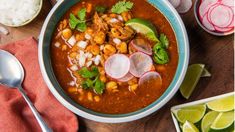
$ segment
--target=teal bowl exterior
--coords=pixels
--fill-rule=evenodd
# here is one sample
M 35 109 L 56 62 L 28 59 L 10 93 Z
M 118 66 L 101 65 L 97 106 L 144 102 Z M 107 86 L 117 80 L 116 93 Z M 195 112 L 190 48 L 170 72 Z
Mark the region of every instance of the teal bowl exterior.
M 170 85 L 160 98 L 148 106 L 144 108 L 131 113 L 123 114 L 105 114 L 96 112 L 83 107 L 78 104 L 69 97 L 61 87 L 54 74 L 51 63 L 50 51 L 50 47 L 52 36 L 57 24 L 61 18 L 69 8 L 80 0 L 61 0 L 55 5 L 48 15 L 45 21 L 41 31 L 39 42 L 39 53 L 38 51 L 40 68 L 44 79 L 47 85 L 52 93 L 57 99 L 61 103 L 67 108 L 78 115 L 88 119 L 100 122 L 112 123 L 116 123 L 125 122 L 136 120 L 144 117 L 158 110 L 168 102 L 175 94 L 178 90 L 183 80 L 188 66 L 189 54 L 189 46 L 187 33 L 184 25 L 180 17 L 174 8 L 170 4 L 167 0 L 148 0 L 149 3 L 155 7 L 161 12 L 163 13 L 170 23 L 175 33 L 177 40 L 178 45 L 179 61 L 175 75 L 173 80 Z

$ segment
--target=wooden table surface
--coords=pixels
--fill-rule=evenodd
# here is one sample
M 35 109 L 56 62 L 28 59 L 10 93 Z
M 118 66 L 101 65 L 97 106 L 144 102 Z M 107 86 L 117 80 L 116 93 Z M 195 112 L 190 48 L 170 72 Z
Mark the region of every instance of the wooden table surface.
M 115 124 L 110 124 L 100 123 L 92 121 L 79 117 L 80 125 L 80 131 L 99 132 L 105 132 L 114 131 L 127 132 L 131 131 L 140 132 L 144 131 L 149 132 L 153 132 L 157 131 L 162 132 L 172 132 L 176 131 L 170 114 L 170 109 L 172 106 L 201 99 L 218 95 L 234 91 L 234 43 L 233 35 L 228 36 L 224 37 L 219 37 L 213 36 L 207 33 L 200 28 L 195 19 L 193 13 L 193 8 L 187 13 L 181 16 L 183 20 L 187 29 L 190 43 L 190 64 L 197 63 L 204 63 L 209 70 L 212 74 L 212 77 L 206 78 L 201 79 L 192 95 L 189 100 L 185 100 L 178 92 L 165 106 L 158 111 L 151 115 L 142 119 L 135 121 L 127 123 Z M 42 25 L 44 21 L 46 16 L 51 8 L 50 1 L 44 0 L 43 8 L 40 14 L 34 21 L 27 25 L 22 27 L 16 28 L 6 28 L 9 30 L 10 34 L 6 36 L 1 34 L 0 35 L 0 44 L 3 44 L 26 38 L 32 35 L 37 38 L 39 34 Z

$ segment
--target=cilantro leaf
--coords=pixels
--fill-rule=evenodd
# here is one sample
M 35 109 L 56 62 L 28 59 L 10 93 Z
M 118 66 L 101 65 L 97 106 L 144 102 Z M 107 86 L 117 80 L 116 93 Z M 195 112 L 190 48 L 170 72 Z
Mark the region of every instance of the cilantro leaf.
M 77 72 L 84 78 L 90 78 L 90 79 L 95 77 L 99 75 L 99 72 L 97 67 L 92 67 L 90 72 L 86 67 L 84 67 Z
M 95 10 L 100 13 L 104 13 L 106 11 L 107 7 L 103 6 L 96 6 Z
M 92 88 L 94 83 L 93 82 L 91 79 L 86 79 L 86 80 L 82 82 L 82 86 L 85 90 L 86 89 Z
M 84 78 L 86 79 L 82 82 L 82 88 L 85 89 L 92 89 L 98 94 L 102 94 L 104 89 L 105 89 L 105 85 L 104 82 L 101 81 L 99 77 L 100 77 L 99 75 L 99 71 L 97 67 L 94 66 L 90 68 L 92 69 L 89 70 L 85 67 L 83 67 L 80 71 L 79 69 L 79 74 Z
M 86 16 L 86 8 L 82 8 L 78 13 L 78 18 L 82 21 L 84 21 Z
M 79 13 L 77 14 L 78 18 L 76 18 L 76 16 L 74 14 L 70 13 L 69 24 L 71 28 L 71 29 L 75 29 L 75 28 L 79 31 L 83 32 L 85 31 L 87 27 L 85 19 L 86 15 L 86 8 L 83 8 L 77 12 Z
M 133 6 L 133 3 L 129 1 L 128 2 L 124 1 L 120 1 L 114 5 L 111 10 L 113 14 L 114 13 L 121 14 L 123 12 L 129 11 Z
M 75 29 L 77 24 L 79 23 L 79 21 L 75 16 L 74 14 L 70 13 L 69 24 L 71 28 L 71 29 Z
M 76 29 L 79 31 L 84 32 L 85 31 L 87 27 L 85 22 L 81 22 L 83 23 L 78 23 Z
M 161 43 L 156 43 L 158 44 L 155 44 L 153 48 L 153 54 L 154 52 L 153 57 L 153 59 L 155 63 L 160 64 L 165 64 L 169 62 L 169 56 L 166 50 Z
M 102 94 L 105 87 L 105 84 L 99 79 L 97 79 L 95 83 L 94 89 L 97 94 Z
M 160 34 L 160 35 L 159 39 L 161 43 L 164 48 L 168 48 L 169 46 L 169 41 L 165 34 Z

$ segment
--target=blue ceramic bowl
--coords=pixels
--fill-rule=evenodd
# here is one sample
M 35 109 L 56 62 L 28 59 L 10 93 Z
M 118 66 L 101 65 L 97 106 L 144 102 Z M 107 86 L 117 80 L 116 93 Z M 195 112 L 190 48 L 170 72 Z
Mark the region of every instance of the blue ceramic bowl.
M 81 106 L 71 99 L 63 90 L 59 84 L 53 72 L 50 57 L 50 45 L 54 30 L 61 17 L 65 14 L 68 9 L 80 0 L 61 0 L 55 5 L 48 15 L 45 21 L 41 31 L 39 43 L 39 61 L 42 74 L 45 81 L 53 95 L 57 98 L 57 100 L 61 103 L 67 108 L 78 115 L 88 119 L 100 122 L 112 123 L 116 123 L 125 122 L 136 120 L 144 117 L 158 110 L 168 102 L 174 95 L 178 90 L 184 78 L 187 69 L 189 57 L 189 48 L 187 32 L 186 33 L 185 27 L 180 17 L 176 11 L 167 0 L 148 0 L 148 2 L 158 9 L 167 18 L 174 30 L 177 40 L 178 46 L 179 60 L 177 70 L 175 74 L 174 78 L 170 85 L 161 97 L 154 102 L 148 106 L 144 108 L 134 112 L 125 114 L 106 114 L 95 112 Z

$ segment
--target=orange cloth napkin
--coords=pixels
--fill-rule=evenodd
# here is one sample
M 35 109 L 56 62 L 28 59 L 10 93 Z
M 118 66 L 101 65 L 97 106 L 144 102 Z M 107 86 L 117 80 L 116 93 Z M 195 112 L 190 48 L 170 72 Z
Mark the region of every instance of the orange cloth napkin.
M 20 41 L 5 45 L 0 45 L 0 49 L 8 51 L 14 55 L 19 59 L 23 66 L 25 71 L 25 79 L 23 83 L 23 87 L 27 93 L 27 94 L 40 114 L 47 123 L 54 131 L 63 132 L 74 132 L 78 130 L 78 122 L 77 117 L 58 102 L 55 98 L 50 92 L 43 80 L 39 67 L 38 60 L 37 41 L 31 37 L 27 39 Z M 9 89 L 4 86 L 0 85 L 0 131 L 15 132 L 40 132 L 41 130 L 39 125 L 25 101 L 17 89 Z

